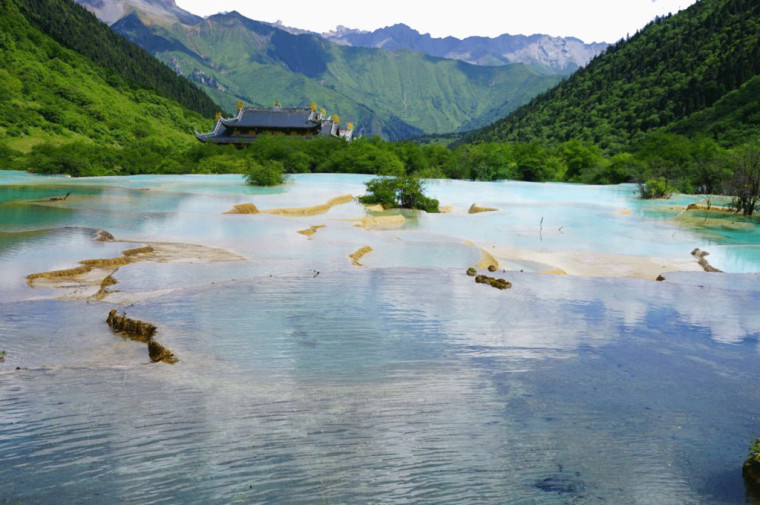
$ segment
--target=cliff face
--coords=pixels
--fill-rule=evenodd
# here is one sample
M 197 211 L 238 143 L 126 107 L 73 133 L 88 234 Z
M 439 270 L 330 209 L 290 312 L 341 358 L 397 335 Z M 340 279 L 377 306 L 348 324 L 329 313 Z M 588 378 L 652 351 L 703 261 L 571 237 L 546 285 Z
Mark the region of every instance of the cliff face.
M 137 11 L 158 22 L 174 22 L 178 20 L 183 23 L 192 24 L 199 22 L 202 18 L 194 15 L 176 6 L 174 0 L 75 0 L 93 13 L 102 21 L 110 25 L 131 13 Z

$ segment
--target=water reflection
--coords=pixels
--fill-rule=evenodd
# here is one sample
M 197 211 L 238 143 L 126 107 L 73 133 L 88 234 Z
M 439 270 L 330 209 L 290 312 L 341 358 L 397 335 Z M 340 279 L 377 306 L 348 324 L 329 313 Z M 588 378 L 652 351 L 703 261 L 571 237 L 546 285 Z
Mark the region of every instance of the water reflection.
M 0 375 L 0 500 L 50 504 L 91 499 L 99 503 L 670 503 L 739 504 L 746 495 L 739 469 L 760 417 L 757 367 L 760 289 L 758 274 L 668 273 L 665 281 L 557 276 L 497 271 L 514 285 L 504 292 L 475 282 L 463 272 L 482 254 L 463 240 L 481 237 L 538 243 L 535 217 L 544 216 L 544 245 L 587 237 L 591 248 L 631 236 L 634 250 L 655 236 L 664 252 L 696 241 L 700 235 L 654 219 L 649 208 L 638 206 L 625 189 L 561 185 L 434 183 L 431 189 L 460 209 L 447 216 L 420 215 L 406 228 L 368 232 L 345 220 L 365 212 L 353 202 L 318 216 L 223 215 L 233 204 L 252 200 L 262 208 L 315 205 L 337 195 L 361 192 L 362 176 L 301 176 L 280 192 L 245 193 L 232 177 L 98 179 L 99 193 L 56 207 L 13 202 L 0 204 L 0 213 L 17 206 L 26 210 L 3 221 L 0 236 L 0 350 L 7 351 Z M 25 274 L 74 266 L 80 259 L 117 256 L 126 244 L 93 241 L 96 228 L 114 230 L 117 238 L 209 244 L 229 248 L 244 258 L 231 263 L 145 262 L 122 266 L 115 275 L 129 316 L 157 324 L 161 343 L 181 359 L 175 366 L 149 364 L 145 346 L 115 336 L 104 322 L 113 303 L 56 300 L 56 291 L 28 288 Z M 504 207 L 496 213 L 468 216 L 465 209 L 473 202 Z M 365 245 L 373 247 L 362 268 L 351 266 L 348 254 Z M 296 231 L 324 223 L 311 240 Z M 712 247 L 710 260 L 721 257 L 721 247 Z M 552 194 L 563 203 L 551 207 Z

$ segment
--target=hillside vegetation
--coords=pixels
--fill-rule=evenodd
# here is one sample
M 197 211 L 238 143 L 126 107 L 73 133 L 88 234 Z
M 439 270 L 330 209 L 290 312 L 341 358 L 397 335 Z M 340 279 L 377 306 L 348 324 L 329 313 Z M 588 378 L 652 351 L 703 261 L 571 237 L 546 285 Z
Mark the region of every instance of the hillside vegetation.
M 642 134 L 657 129 L 667 129 L 690 137 L 706 134 L 725 147 L 731 147 L 756 135 L 760 119 L 757 114 L 757 94 L 751 94 L 758 86 L 749 83 L 760 71 L 760 3 L 755 0 L 702 0 L 676 15 L 657 19 L 629 39 L 618 42 L 562 83 L 474 136 L 474 141 L 537 141 L 554 145 L 573 139 L 592 143 L 611 153 L 623 151 L 640 141 Z M 735 103 L 742 106 L 741 114 L 732 108 Z M 741 91 L 746 82 L 748 89 Z
M 64 0 L 14 0 L 20 11 L 27 21 L 62 45 L 79 53 L 95 63 L 120 75 L 126 79 L 141 84 L 162 96 L 176 101 L 185 107 L 207 116 L 213 116 L 219 108 L 205 93 L 164 65 L 155 65 L 154 57 L 117 34 L 84 8 L 72 2 Z
M 66 48 L 28 21 L 19 5 L 23 0 L 0 0 L 2 7 L 0 14 L 0 162 L 8 163 L 9 159 L 25 153 L 27 169 L 56 160 L 57 165 L 48 170 L 71 173 L 75 175 L 127 171 L 152 171 L 160 164 L 172 164 L 165 154 L 181 145 L 193 145 L 192 130 L 211 127 L 211 121 L 146 87 L 94 62 L 81 54 Z M 143 53 L 142 58 L 134 59 L 125 53 L 122 60 L 124 68 L 142 68 L 144 74 L 150 74 L 163 65 Z M 50 6 L 78 9 L 88 16 L 90 24 L 66 24 L 72 30 L 90 30 L 91 25 L 104 26 L 74 3 L 48 0 Z M 109 38 L 92 42 L 107 53 Z M 143 51 L 130 44 L 134 50 Z

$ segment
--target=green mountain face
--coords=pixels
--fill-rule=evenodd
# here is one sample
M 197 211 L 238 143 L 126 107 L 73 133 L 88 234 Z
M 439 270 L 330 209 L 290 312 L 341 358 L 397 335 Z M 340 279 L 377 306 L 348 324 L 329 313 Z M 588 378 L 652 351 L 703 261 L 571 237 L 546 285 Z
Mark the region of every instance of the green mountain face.
M 111 27 L 158 57 L 181 73 L 205 85 L 205 90 L 228 110 L 233 110 L 238 99 L 249 105 L 269 106 L 275 101 L 290 106 L 308 106 L 312 101 L 339 115 L 343 122 L 353 121 L 359 134 L 371 135 L 377 134 L 389 139 L 406 138 L 424 133 L 441 133 L 482 126 L 526 103 L 530 98 L 559 82 L 560 77 L 540 72 L 521 64 L 492 67 L 470 65 L 459 61 L 437 58 L 406 50 L 394 51 L 342 46 L 312 34 L 293 34 L 270 25 L 253 21 L 234 12 L 212 16 L 192 25 L 178 23 L 156 23 L 139 14 L 128 15 Z
M 617 152 L 636 142 L 644 132 L 661 128 L 692 136 L 705 133 L 727 148 L 757 136 L 757 129 L 747 125 L 758 125 L 757 111 L 760 94 L 751 92 L 757 86 L 748 82 L 760 73 L 760 3 L 755 0 L 701 0 L 688 9 L 667 18 L 658 18 L 634 36 L 611 47 L 561 84 L 473 136 L 473 141 L 539 141 L 555 145 L 573 139 L 595 143 L 609 152 Z M 737 113 L 735 106 L 741 106 L 745 114 Z
M 173 146 L 194 143 L 193 130 L 210 128 L 212 121 L 180 105 L 177 101 L 161 96 L 157 90 L 96 63 L 91 59 L 65 47 L 29 20 L 27 13 L 30 5 L 26 0 L 0 0 L 0 144 L 25 153 L 43 144 L 48 146 L 77 145 L 77 149 L 95 150 L 102 146 L 117 152 L 127 152 L 131 146 Z M 64 0 L 34 1 L 38 15 L 45 15 L 51 8 L 70 21 L 59 26 L 59 35 L 74 36 L 79 29 L 94 33 L 105 26 L 80 6 Z M 144 57 L 136 58 L 121 52 L 122 67 L 147 75 L 161 75 L 166 67 L 128 42 L 130 52 L 140 51 Z M 119 54 L 124 40 L 119 37 L 118 45 L 110 45 L 109 39 L 100 39 L 92 43 L 104 54 Z M 197 92 L 195 86 L 184 80 L 178 82 L 175 75 L 169 81 L 178 95 Z M 161 93 L 173 94 L 168 85 Z M 202 94 L 202 103 L 209 99 Z

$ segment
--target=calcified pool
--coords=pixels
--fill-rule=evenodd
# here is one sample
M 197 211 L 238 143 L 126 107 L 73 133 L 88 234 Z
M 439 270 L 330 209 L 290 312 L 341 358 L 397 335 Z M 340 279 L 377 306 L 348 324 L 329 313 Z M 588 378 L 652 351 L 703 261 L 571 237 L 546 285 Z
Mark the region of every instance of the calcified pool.
M 760 232 L 756 223 L 727 215 L 681 213 L 694 196 L 647 203 L 636 199 L 633 186 L 596 187 L 580 185 L 428 181 L 427 192 L 451 210 L 442 214 L 372 212 L 350 199 L 325 207 L 334 197 L 362 194 L 367 176 L 302 174 L 281 188 L 248 188 L 239 176 L 150 176 L 72 180 L 0 171 L 0 353 L 0 503 L 336 503 L 548 503 L 735 504 L 751 499 L 739 473 L 750 442 L 760 431 L 760 312 Z M 111 308 L 159 327 L 156 337 L 179 358 L 178 364 L 150 363 L 145 345 L 114 334 L 104 321 Z M 77 276 L 27 279 L 27 275 L 77 268 L 84 259 L 121 258 L 125 250 L 152 247 L 113 269 L 97 268 Z M 495 274 L 512 282 L 504 292 L 473 281 L 464 270 L 482 262 L 499 264 Z M 709 252 L 709 263 L 725 273 L 704 273 L 690 252 L 696 248 Z M 255 204 L 260 214 L 224 214 L 240 204 Z M 472 203 L 497 210 L 469 215 Z M 96 241 L 97 229 L 111 233 L 114 241 Z M 324 212 L 311 215 L 302 209 L 316 206 Z M 109 273 L 117 284 L 100 286 Z

